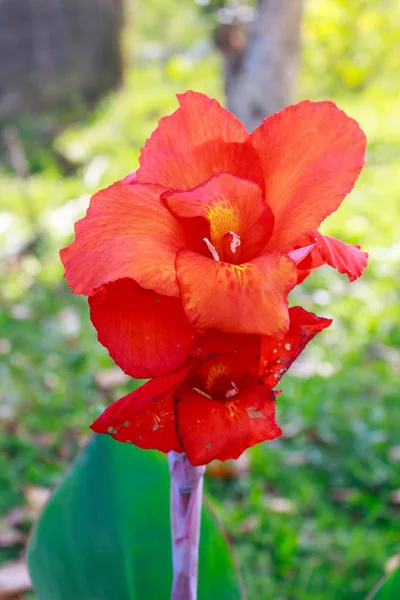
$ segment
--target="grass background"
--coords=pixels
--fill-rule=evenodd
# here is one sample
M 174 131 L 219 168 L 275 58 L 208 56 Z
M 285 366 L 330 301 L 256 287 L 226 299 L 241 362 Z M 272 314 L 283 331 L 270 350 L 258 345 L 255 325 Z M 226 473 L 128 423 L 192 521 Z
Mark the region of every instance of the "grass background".
M 400 220 L 399 33 L 400 7 L 398 1 L 307 0 L 302 27 L 302 62 L 295 99 L 331 99 L 360 122 L 369 139 L 367 163 L 356 187 L 339 211 L 325 222 L 323 231 L 360 245 L 371 254 L 366 276 L 354 283 L 325 267 L 315 272 L 293 296 L 292 303 L 334 319 L 334 324 L 311 344 L 302 360 L 284 379 L 277 409 L 284 437 L 248 451 L 249 466 L 241 476 L 228 479 L 207 477 L 206 489 L 232 539 L 243 568 L 249 599 L 300 600 L 361 600 L 383 574 L 387 561 L 400 551 L 400 440 L 399 431 L 400 309 L 399 298 L 400 254 L 399 228 Z M 102 100 L 92 113 L 65 127 L 70 115 L 20 119 L 17 123 L 28 159 L 29 177 L 21 178 L 14 171 L 3 148 L 0 174 L 0 521 L 11 509 L 25 503 L 26 485 L 53 487 L 88 433 L 88 425 L 109 402 L 133 387 L 115 371 L 106 351 L 97 343 L 84 298 L 71 296 L 63 279 L 57 250 L 70 241 L 74 221 L 84 213 L 91 193 L 136 169 L 139 150 L 161 116 L 175 108 L 174 93 L 192 88 L 223 99 L 221 63 L 210 42 L 216 14 L 188 1 L 147 0 L 129 17 L 124 40 L 127 67 L 124 88 Z M 20 555 L 22 546 L 0 547 L 0 563 Z

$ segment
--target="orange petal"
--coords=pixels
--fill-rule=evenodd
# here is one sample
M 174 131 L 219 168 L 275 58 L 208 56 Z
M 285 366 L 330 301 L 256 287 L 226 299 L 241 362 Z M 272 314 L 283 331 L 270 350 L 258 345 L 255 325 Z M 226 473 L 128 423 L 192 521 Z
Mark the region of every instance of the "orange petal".
M 91 320 L 98 332 L 98 339 L 109 351 L 111 357 L 126 373 L 135 378 L 146 378 L 158 376 L 178 368 L 186 360 L 194 340 L 194 333 L 190 327 L 179 299 L 160 295 L 153 291 L 141 289 L 132 279 L 122 279 L 102 287 L 89 300 L 91 311 Z
M 162 196 L 170 210 L 177 217 L 184 218 L 203 217 L 207 219 L 210 225 L 211 240 L 221 260 L 234 263 L 245 262 L 257 256 L 267 243 L 272 233 L 274 219 L 270 208 L 264 201 L 260 187 L 253 182 L 239 178 L 227 173 L 221 173 L 211 178 L 205 183 L 190 191 L 176 192 L 167 192 Z M 232 245 L 232 233 L 239 237 L 238 246 Z M 224 239 L 230 234 L 229 240 Z
M 153 289 L 160 293 L 171 296 L 178 296 L 175 272 L 175 260 L 176 250 L 185 245 L 183 232 L 179 224 L 160 200 L 161 187 L 149 185 L 125 185 L 120 181 L 92 196 L 87 215 L 75 225 L 75 241 L 60 253 L 66 271 L 65 275 L 73 292 L 77 294 L 92 295 L 101 285 L 127 277 L 134 279 L 144 288 Z
M 221 106 L 217 101 L 197 92 L 190 91 L 178 96 L 180 107 L 172 114 L 160 120 L 158 126 L 142 150 L 140 158 L 140 167 L 137 173 L 138 181 L 144 183 L 156 183 L 175 190 L 191 189 L 204 182 L 217 172 L 228 172 L 238 176 L 263 183 L 262 171 L 257 154 L 252 147 L 250 138 L 245 128 L 233 114 Z
M 268 336 L 263 337 L 261 343 L 260 378 L 271 387 L 274 387 L 291 365 L 301 353 L 310 340 L 318 333 L 330 326 L 333 320 L 320 317 L 297 306 L 289 309 L 290 323 L 289 329 L 282 339 L 278 340 Z
M 246 449 L 260 442 L 273 439 L 281 435 L 281 430 L 276 423 L 275 414 L 275 396 L 268 386 L 260 384 L 224 402 L 207 398 L 184 385 L 180 386 L 176 392 L 176 414 L 179 436 L 184 450 L 192 465 L 202 465 L 216 459 L 221 460 L 236 459 Z
M 317 102 L 303 101 L 265 119 L 260 127 L 255 130 L 252 135 L 253 144 L 259 155 L 263 166 L 265 181 L 265 197 L 275 217 L 275 228 L 267 248 L 277 248 L 283 251 L 291 250 L 302 236 L 311 230 L 317 229 L 322 221 L 338 208 L 344 198 L 352 189 L 363 166 L 366 142 L 365 136 L 356 121 L 349 117 L 332 102 Z
M 270 335 L 279 335 L 285 333 L 289 325 L 287 296 L 296 283 L 297 276 L 294 262 L 288 258 L 277 254 L 266 254 L 242 265 L 234 265 L 215 261 L 187 250 L 178 250 L 176 263 L 178 283 L 184 308 L 190 323 L 195 327 L 201 329 L 218 329 L 225 332 Z
M 182 447 L 176 432 L 176 427 L 174 409 L 174 394 L 177 388 L 188 375 L 191 369 L 185 368 L 168 375 L 151 380 L 140 387 L 109 406 L 90 427 L 96 433 L 108 434 L 120 442 L 133 443 L 141 448 L 148 449 L 153 448 L 163 452 L 175 451 L 182 452 Z

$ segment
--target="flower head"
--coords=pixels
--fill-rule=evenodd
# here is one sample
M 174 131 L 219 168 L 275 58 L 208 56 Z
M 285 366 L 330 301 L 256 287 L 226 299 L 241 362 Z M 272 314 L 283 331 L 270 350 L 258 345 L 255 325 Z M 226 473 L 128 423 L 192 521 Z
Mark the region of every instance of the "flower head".
M 364 163 L 365 137 L 358 124 L 330 102 L 301 102 L 269 117 L 250 136 L 239 121 L 216 101 L 194 91 L 178 96 L 180 106 L 173 114 L 162 119 L 143 149 L 138 173 L 95 194 L 85 217 L 77 224 L 75 241 L 60 253 L 72 291 L 89 296 L 92 320 L 98 332 L 100 342 L 108 348 L 115 362 L 133 377 L 177 377 L 170 372 L 185 366 L 200 331 L 215 330 L 227 333 L 282 338 L 289 330 L 288 293 L 314 268 L 326 262 L 353 280 L 363 273 L 368 256 L 358 248 L 321 234 L 318 229 L 322 221 L 337 208 L 352 188 Z
M 275 419 L 275 398 L 277 394 L 273 389 L 290 366 L 311 339 L 330 324 L 331 320 L 319 317 L 299 307 L 290 308 L 290 327 L 282 340 L 267 336 L 248 336 L 210 331 L 197 337 L 192 348 L 191 356 L 182 368 L 172 373 L 153 379 L 108 407 L 91 427 L 96 433 L 105 433 L 120 441 L 133 443 L 142 448 L 155 448 L 164 452 L 170 451 L 185 452 L 192 465 L 206 464 L 215 459 L 224 460 L 237 457 L 247 448 L 262 441 L 276 438 L 282 433 Z

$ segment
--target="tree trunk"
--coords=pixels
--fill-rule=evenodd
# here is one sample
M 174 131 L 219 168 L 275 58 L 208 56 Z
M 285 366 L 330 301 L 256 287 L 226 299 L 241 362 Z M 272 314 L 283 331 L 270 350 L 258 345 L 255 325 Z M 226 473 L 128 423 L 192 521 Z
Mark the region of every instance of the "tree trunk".
M 252 23 L 248 26 L 237 18 L 226 24 L 220 26 L 217 32 L 217 44 L 223 52 L 225 71 L 225 86 L 228 108 L 242 121 L 249 131 L 253 131 L 265 117 L 281 109 L 290 104 L 297 70 L 300 44 L 300 25 L 304 0 L 258 0 L 258 12 Z

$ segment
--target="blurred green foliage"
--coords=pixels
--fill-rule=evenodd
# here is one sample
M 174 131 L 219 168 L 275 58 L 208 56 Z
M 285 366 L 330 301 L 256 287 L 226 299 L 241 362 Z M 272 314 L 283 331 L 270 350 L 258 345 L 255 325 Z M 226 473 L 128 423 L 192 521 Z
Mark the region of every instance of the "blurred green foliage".
M 360 122 L 369 137 L 367 164 L 357 186 L 339 211 L 324 224 L 324 230 L 346 241 L 361 244 L 370 254 L 370 265 L 364 277 L 353 284 L 325 267 L 311 276 L 291 300 L 323 316 L 334 317 L 334 325 L 311 344 L 299 366 L 283 379 L 284 392 L 278 401 L 278 416 L 285 435 L 273 443 L 261 445 L 249 452 L 250 470 L 240 477 L 227 480 L 208 478 L 206 487 L 223 522 L 232 537 L 244 571 L 249 599 L 302 600 L 361 600 L 383 574 L 386 561 L 399 551 L 400 473 L 399 403 L 400 365 L 399 283 L 400 271 L 400 129 L 398 125 L 400 4 L 395 0 L 307 0 L 303 24 L 303 57 L 296 98 L 330 98 Z M 222 99 L 221 63 L 211 44 L 213 19 L 191 0 L 182 0 L 178 5 L 162 0 L 146 0 L 130 18 L 124 41 L 128 63 L 124 88 L 106 98 L 84 119 L 66 128 L 61 117 L 25 118 L 16 124 L 27 155 L 29 176 L 17 175 L 5 147 L 0 152 L 4 160 L 0 172 L 0 428 L 0 517 L 24 501 L 25 485 L 53 486 L 89 431 L 88 425 L 105 405 L 133 387 L 116 373 L 106 351 L 97 343 L 84 298 L 71 296 L 63 279 L 57 251 L 71 239 L 74 221 L 84 213 L 90 193 L 136 169 L 139 150 L 161 116 L 175 108 L 174 94 L 191 87 Z M 22 546 L 0 549 L 0 561 L 17 556 Z
M 340 85 L 350 91 L 359 92 L 372 85 L 378 85 L 382 91 L 398 93 L 398 84 L 396 74 L 400 66 L 399 40 L 400 4 L 394 0 L 324 0 L 320 2 L 315 0 L 307 3 L 307 15 L 304 25 L 304 58 L 309 68 L 308 73 L 304 70 L 304 75 L 310 77 L 309 82 L 321 94 L 336 94 Z

